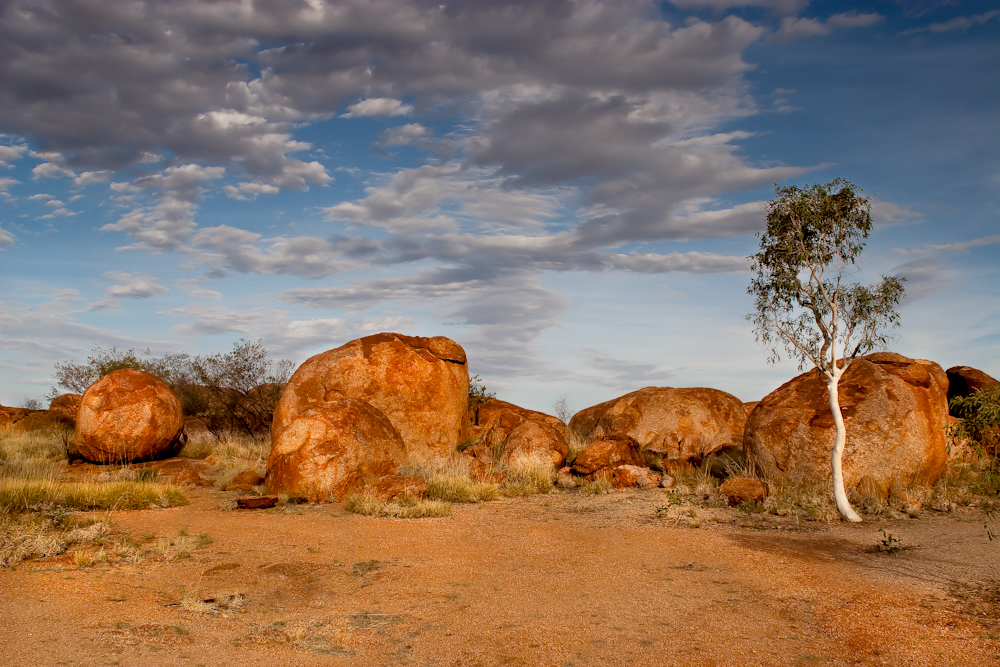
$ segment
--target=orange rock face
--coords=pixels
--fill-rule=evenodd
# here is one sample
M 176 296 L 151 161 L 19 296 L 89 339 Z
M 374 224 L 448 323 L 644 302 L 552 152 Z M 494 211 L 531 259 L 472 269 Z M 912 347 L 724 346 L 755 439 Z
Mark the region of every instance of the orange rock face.
M 948 381 L 944 370 L 933 362 L 910 359 L 894 353 L 878 353 L 856 359 L 844 374 L 839 385 L 840 403 L 846 426 L 847 438 L 843 459 L 845 487 L 854 487 L 866 476 L 888 488 L 895 482 L 934 483 L 948 462 L 944 430 L 948 416 L 947 395 Z M 770 476 L 817 481 L 828 481 L 831 476 L 829 460 L 835 437 L 835 427 L 829 405 L 825 379 L 815 369 L 789 381 L 763 399 L 748 419 L 744 440 L 745 452 Z
M 299 367 L 282 393 L 272 424 L 272 436 L 276 442 L 286 429 L 307 411 L 348 397 L 368 403 L 386 416 L 402 438 L 408 453 L 418 457 L 449 456 L 465 438 L 469 383 L 465 352 L 459 345 L 444 337 L 421 338 L 385 333 L 359 339 L 311 358 Z
M 79 455 L 91 462 L 119 462 L 138 461 L 173 455 L 181 448 L 184 423 L 180 402 L 163 380 L 146 372 L 129 369 L 122 369 L 108 374 L 90 386 L 83 395 L 77 415 L 76 432 L 74 442 Z
M 614 435 L 626 435 L 637 441 L 642 449 L 662 457 L 669 468 L 674 463 L 696 462 L 705 456 L 727 447 L 740 447 L 747 415 L 742 402 L 731 394 L 710 388 L 667 388 L 647 387 L 613 400 L 586 409 L 573 416 L 569 427 L 577 437 L 587 441 Z
M 541 454 L 550 458 L 554 467 L 558 468 L 564 463 L 569 451 L 569 431 L 566 425 L 556 417 L 527 409 L 499 400 L 491 399 L 469 411 L 468 418 L 470 433 L 479 442 L 464 453 L 481 458 L 483 451 L 498 451 L 503 459 L 510 460 L 526 456 Z
M 602 469 L 612 469 L 622 465 L 645 466 L 638 442 L 627 436 L 611 436 L 593 442 L 578 454 L 571 469 L 573 473 L 586 476 L 591 475 Z
M 340 398 L 299 413 L 296 418 L 287 423 L 274 440 L 267 464 L 266 483 L 270 493 L 288 493 L 303 496 L 314 502 L 321 502 L 332 498 L 340 500 L 354 493 L 361 493 L 369 486 L 373 486 L 382 478 L 395 474 L 408 458 L 403 439 L 388 418 L 370 404 L 353 398 Z

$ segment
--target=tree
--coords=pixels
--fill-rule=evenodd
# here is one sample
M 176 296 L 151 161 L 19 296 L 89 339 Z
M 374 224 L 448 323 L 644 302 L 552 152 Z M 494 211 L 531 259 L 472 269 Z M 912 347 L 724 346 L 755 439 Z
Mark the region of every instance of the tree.
M 814 184 L 806 188 L 775 186 L 775 198 L 768 202 L 765 231 L 758 235 L 761 249 L 749 258 L 754 276 L 748 291 L 754 298 L 754 311 L 746 318 L 753 323 L 757 341 L 771 347 L 770 362 L 780 359 L 779 344 L 803 368 L 808 361 L 825 377 L 836 433 L 830 459 L 837 510 L 846 521 L 862 521 L 849 502 L 843 485 L 842 458 L 847 433 L 839 405 L 838 382 L 856 357 L 886 344 L 885 330 L 899 325 L 896 309 L 903 294 L 903 278 L 883 276 L 878 285 L 868 286 L 846 282 L 872 228 L 869 197 L 861 197 L 861 189 L 840 177 L 824 185 Z

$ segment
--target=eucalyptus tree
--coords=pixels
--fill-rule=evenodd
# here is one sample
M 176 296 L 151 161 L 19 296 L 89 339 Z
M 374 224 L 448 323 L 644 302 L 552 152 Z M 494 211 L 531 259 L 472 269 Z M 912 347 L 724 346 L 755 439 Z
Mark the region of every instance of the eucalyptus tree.
M 825 379 L 836 432 L 830 459 L 836 508 L 846 521 L 862 521 L 848 501 L 843 481 L 842 456 L 846 441 L 846 430 L 837 392 L 839 381 L 854 359 L 886 344 L 886 331 L 900 324 L 896 309 L 904 292 L 903 278 L 882 276 L 879 283 L 869 286 L 849 281 L 872 227 L 870 198 L 861 195 L 861 189 L 841 178 L 822 185 L 775 187 L 775 196 L 767 205 L 765 232 L 759 234 L 760 250 L 749 258 L 754 276 L 747 291 L 754 297 L 754 312 L 748 315 L 758 342 L 770 347 L 770 362 L 780 359 L 780 347 L 803 368 L 809 361 Z

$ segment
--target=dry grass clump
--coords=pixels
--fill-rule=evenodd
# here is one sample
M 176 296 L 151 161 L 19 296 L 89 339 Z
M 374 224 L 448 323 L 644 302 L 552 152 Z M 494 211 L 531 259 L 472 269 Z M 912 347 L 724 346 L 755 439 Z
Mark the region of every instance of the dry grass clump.
M 367 495 L 351 495 L 345 503 L 344 507 L 347 512 L 368 516 L 406 519 L 449 516 L 451 512 L 451 505 L 447 502 L 435 499 L 419 500 L 406 496 L 392 500 L 380 500 Z
M 587 495 L 602 495 L 610 493 L 613 489 L 612 485 L 609 479 L 603 477 L 596 479 L 585 479 L 579 483 L 578 488 L 579 493 Z
M 0 568 L 14 567 L 24 560 L 57 556 L 65 552 L 72 545 L 94 543 L 105 537 L 111 530 L 110 522 L 106 519 L 96 520 L 77 517 L 60 508 L 59 507 L 36 508 L 32 513 L 12 513 L 6 510 L 0 516 Z
M 799 481 L 801 482 L 768 480 L 770 493 L 763 503 L 764 510 L 769 514 L 823 522 L 833 521 L 839 518 L 839 514 L 834 503 L 832 491 L 829 484 L 821 484 Z
M 426 482 L 428 499 L 449 502 L 471 503 L 497 499 L 500 495 L 500 488 L 497 484 L 486 482 L 477 482 L 471 478 L 468 467 L 469 462 L 462 457 L 454 457 L 447 459 L 411 459 L 405 470 L 405 474 L 421 477 Z
M 153 507 L 168 507 L 188 504 L 188 499 L 179 487 L 145 482 L 112 482 L 108 483 L 92 482 L 64 483 L 51 479 L 0 479 L 0 510 L 13 513 L 28 512 L 40 506 L 57 506 L 70 510 L 82 511 L 147 509 Z
M 508 478 L 500 488 L 500 493 L 505 496 L 513 497 L 547 493 L 553 490 L 556 473 L 548 456 L 540 453 L 535 453 L 525 456 L 520 456 L 506 462 L 502 467 Z
M 265 473 L 267 458 L 271 449 L 271 439 L 269 433 L 260 438 L 254 438 L 242 433 L 223 433 L 217 438 L 207 431 L 198 431 L 191 435 L 187 443 L 179 455 L 183 457 L 205 459 L 217 466 L 215 486 L 223 491 L 229 486 L 236 475 L 247 470 L 254 470 L 261 474 Z
M 574 432 L 570 431 L 570 436 L 568 441 L 569 451 L 564 464 L 566 466 L 572 466 L 579 453 L 583 451 L 588 444 L 586 441 L 578 437 Z
M 31 479 L 51 477 L 55 474 L 56 466 L 66 460 L 66 450 L 61 440 L 49 433 L 39 432 L 16 433 L 10 430 L 1 430 L 0 435 L 0 477 L 9 478 L 27 478 Z

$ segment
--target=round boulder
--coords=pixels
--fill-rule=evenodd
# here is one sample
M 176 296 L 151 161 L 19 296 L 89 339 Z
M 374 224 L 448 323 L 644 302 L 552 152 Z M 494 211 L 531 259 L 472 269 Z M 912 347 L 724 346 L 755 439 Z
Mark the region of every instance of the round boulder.
M 353 493 L 361 493 L 382 478 L 395 474 L 407 460 L 407 452 L 403 439 L 388 418 L 370 404 L 353 398 L 341 398 L 304 411 L 288 422 L 275 439 L 267 462 L 266 483 L 269 492 L 294 494 L 318 503 L 332 498 L 340 500 Z
M 149 373 L 131 369 L 121 369 L 108 374 L 90 386 L 84 393 L 78 410 L 74 443 L 80 456 L 86 460 L 97 463 L 130 462 L 173 456 L 182 447 L 184 422 L 180 402 L 164 381 Z
M 888 488 L 894 483 L 934 483 L 943 471 L 948 459 L 944 429 L 948 416 L 947 392 L 948 381 L 944 370 L 934 362 L 910 359 L 894 353 L 877 353 L 854 360 L 841 379 L 838 392 L 847 435 L 843 464 L 845 486 L 850 489 L 866 477 Z M 748 419 L 744 440 L 744 449 L 768 477 L 825 482 L 831 478 L 830 457 L 835 438 L 835 427 L 829 404 L 825 378 L 815 369 L 791 380 L 761 400 Z
M 746 415 L 743 403 L 736 397 L 723 391 L 709 388 L 690 388 L 648 387 L 586 409 L 574 415 L 569 426 L 576 436 L 586 442 L 612 436 L 629 436 L 639 443 L 642 450 L 662 458 L 669 467 L 676 467 L 677 463 L 698 462 L 704 457 L 728 447 L 741 447 Z
M 999 381 L 982 371 L 968 366 L 955 366 L 946 370 L 949 383 L 948 388 L 948 401 L 956 397 L 967 397 L 974 392 L 983 389 L 989 389 L 998 385 Z
M 538 454 L 551 459 L 554 468 L 559 468 L 564 463 L 569 452 L 569 431 L 566 425 L 556 417 L 540 412 L 526 409 L 497 399 L 490 399 L 468 410 L 469 432 L 478 444 L 464 451 L 475 457 L 482 449 L 499 452 L 501 458 L 509 460 Z
M 438 457 L 451 455 L 457 445 L 465 439 L 469 381 L 465 353 L 461 346 L 445 337 L 423 338 L 384 333 L 359 339 L 310 358 L 298 368 L 281 395 L 272 424 L 272 435 L 275 441 L 304 413 L 348 397 L 368 403 L 386 416 L 402 438 L 408 454 L 418 457 Z
M 52 400 L 49 406 L 49 412 L 59 415 L 75 423 L 78 409 L 82 400 L 82 395 L 69 393 L 58 396 Z

